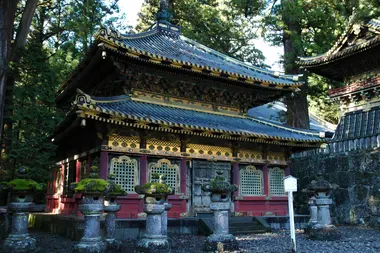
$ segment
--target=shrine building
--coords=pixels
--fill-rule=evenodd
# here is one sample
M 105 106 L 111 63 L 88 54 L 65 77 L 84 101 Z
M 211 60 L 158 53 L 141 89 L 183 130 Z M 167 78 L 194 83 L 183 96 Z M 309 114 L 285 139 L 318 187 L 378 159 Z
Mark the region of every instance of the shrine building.
M 326 53 L 315 57 L 301 57 L 298 64 L 312 72 L 343 84 L 343 87 L 334 87 L 328 91 L 331 99 L 340 105 L 340 110 L 342 114 L 334 136 L 329 144 L 330 152 L 344 152 L 352 150 L 366 149 L 374 147 L 380 147 L 380 127 L 379 123 L 380 117 L 380 59 L 376 56 L 380 55 L 380 19 L 373 19 L 364 24 L 355 24 L 352 19 L 345 32 L 337 41 L 333 47 Z
M 283 187 L 283 177 L 290 174 L 288 161 L 291 153 L 320 147 L 325 141 L 319 131 L 297 129 L 285 126 L 278 122 L 258 118 L 247 110 L 290 95 L 303 85 L 297 76 L 290 76 L 248 64 L 220 53 L 183 36 L 180 28 L 164 19 L 160 19 L 144 33 L 123 35 L 108 28 L 101 29 L 96 35 L 96 39 L 84 58 L 60 89 L 56 101 L 58 106 L 67 112 L 65 119 L 55 129 L 53 142 L 57 145 L 57 164 L 53 182 L 49 183 L 47 199 L 47 212 L 79 215 L 77 208 L 81 197 L 70 189 L 70 183 L 77 182 L 88 174 L 92 165 L 99 166 L 102 179 L 112 173 L 128 195 L 117 200 L 123 206 L 118 213 L 118 218 L 137 218 L 142 216 L 143 201 L 141 196 L 134 192 L 134 186 L 149 181 L 153 173 L 166 174 L 168 184 L 176 190 L 168 201 L 174 206 L 169 212 L 169 217 L 178 218 L 209 213 L 210 195 L 200 189 L 214 177 L 216 171 L 223 172 L 225 177 L 239 187 L 239 191 L 233 194 L 231 212 L 236 215 L 250 216 L 283 215 L 287 214 L 287 200 Z

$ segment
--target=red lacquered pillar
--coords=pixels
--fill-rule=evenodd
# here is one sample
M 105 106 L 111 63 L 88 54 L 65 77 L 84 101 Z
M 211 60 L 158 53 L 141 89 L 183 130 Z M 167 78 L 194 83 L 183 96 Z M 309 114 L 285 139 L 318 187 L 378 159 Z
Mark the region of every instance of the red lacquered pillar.
M 186 195 L 186 186 L 187 168 L 187 163 L 186 165 L 187 160 L 186 158 L 182 158 L 180 168 L 180 192 L 184 194 L 182 195 Z
M 264 165 L 263 168 L 263 173 L 264 189 L 264 195 L 268 196 L 269 194 L 269 174 L 268 165 Z
M 79 182 L 81 178 L 79 177 L 81 177 L 80 173 L 81 175 L 81 163 L 78 159 L 76 162 L 76 182 Z
M 104 151 L 101 151 L 100 154 L 100 177 L 104 179 L 106 179 L 108 175 L 108 152 Z
M 142 185 L 146 183 L 147 181 L 147 155 L 145 154 L 141 156 L 140 161 L 140 185 Z

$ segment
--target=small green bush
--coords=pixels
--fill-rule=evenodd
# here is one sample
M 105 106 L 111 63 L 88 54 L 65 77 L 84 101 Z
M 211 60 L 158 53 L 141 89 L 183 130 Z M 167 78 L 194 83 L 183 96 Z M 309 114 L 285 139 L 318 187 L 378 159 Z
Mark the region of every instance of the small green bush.
M 97 178 L 87 178 L 80 181 L 75 188 L 75 192 L 80 193 L 87 192 L 105 192 L 107 188 L 109 183 L 103 179 Z
M 168 194 L 168 195 L 173 193 L 173 190 L 169 185 L 160 183 L 158 182 L 151 182 L 140 186 L 136 186 L 135 189 L 136 192 L 140 194 Z
M 17 191 L 43 191 L 43 187 L 38 183 L 33 180 L 29 179 L 15 179 L 9 182 L 3 182 L 1 183 L 2 187 L 1 186 L 2 190 Z

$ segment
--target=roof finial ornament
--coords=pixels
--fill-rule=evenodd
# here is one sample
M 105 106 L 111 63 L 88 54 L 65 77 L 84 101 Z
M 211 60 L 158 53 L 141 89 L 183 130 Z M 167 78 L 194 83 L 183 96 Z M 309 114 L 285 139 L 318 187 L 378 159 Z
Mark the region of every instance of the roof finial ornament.
M 160 0 L 160 4 L 159 11 L 157 14 L 157 18 L 158 22 L 166 23 L 166 24 L 170 23 L 171 19 L 172 19 L 173 15 L 170 13 L 169 8 L 168 0 Z

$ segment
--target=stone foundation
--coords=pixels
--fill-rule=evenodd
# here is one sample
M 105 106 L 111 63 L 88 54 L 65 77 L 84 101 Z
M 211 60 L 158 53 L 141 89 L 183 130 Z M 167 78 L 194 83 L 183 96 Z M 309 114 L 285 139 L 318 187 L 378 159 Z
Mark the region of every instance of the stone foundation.
M 293 158 L 291 162 L 291 170 L 293 175 L 298 178 L 299 188 L 304 190 L 311 181 L 315 179 L 318 173 L 322 173 L 324 178 L 332 184 L 340 185 L 332 191 L 332 199 L 334 204 L 331 207 L 332 222 L 338 224 L 369 225 L 375 227 L 380 227 L 380 187 L 380 153 L 378 149 L 367 149 L 347 152 L 327 154 L 320 153 L 305 157 Z M 308 198 L 307 193 L 297 192 L 295 195 L 295 201 L 296 213 L 301 214 L 309 214 L 309 207 L 307 206 Z

